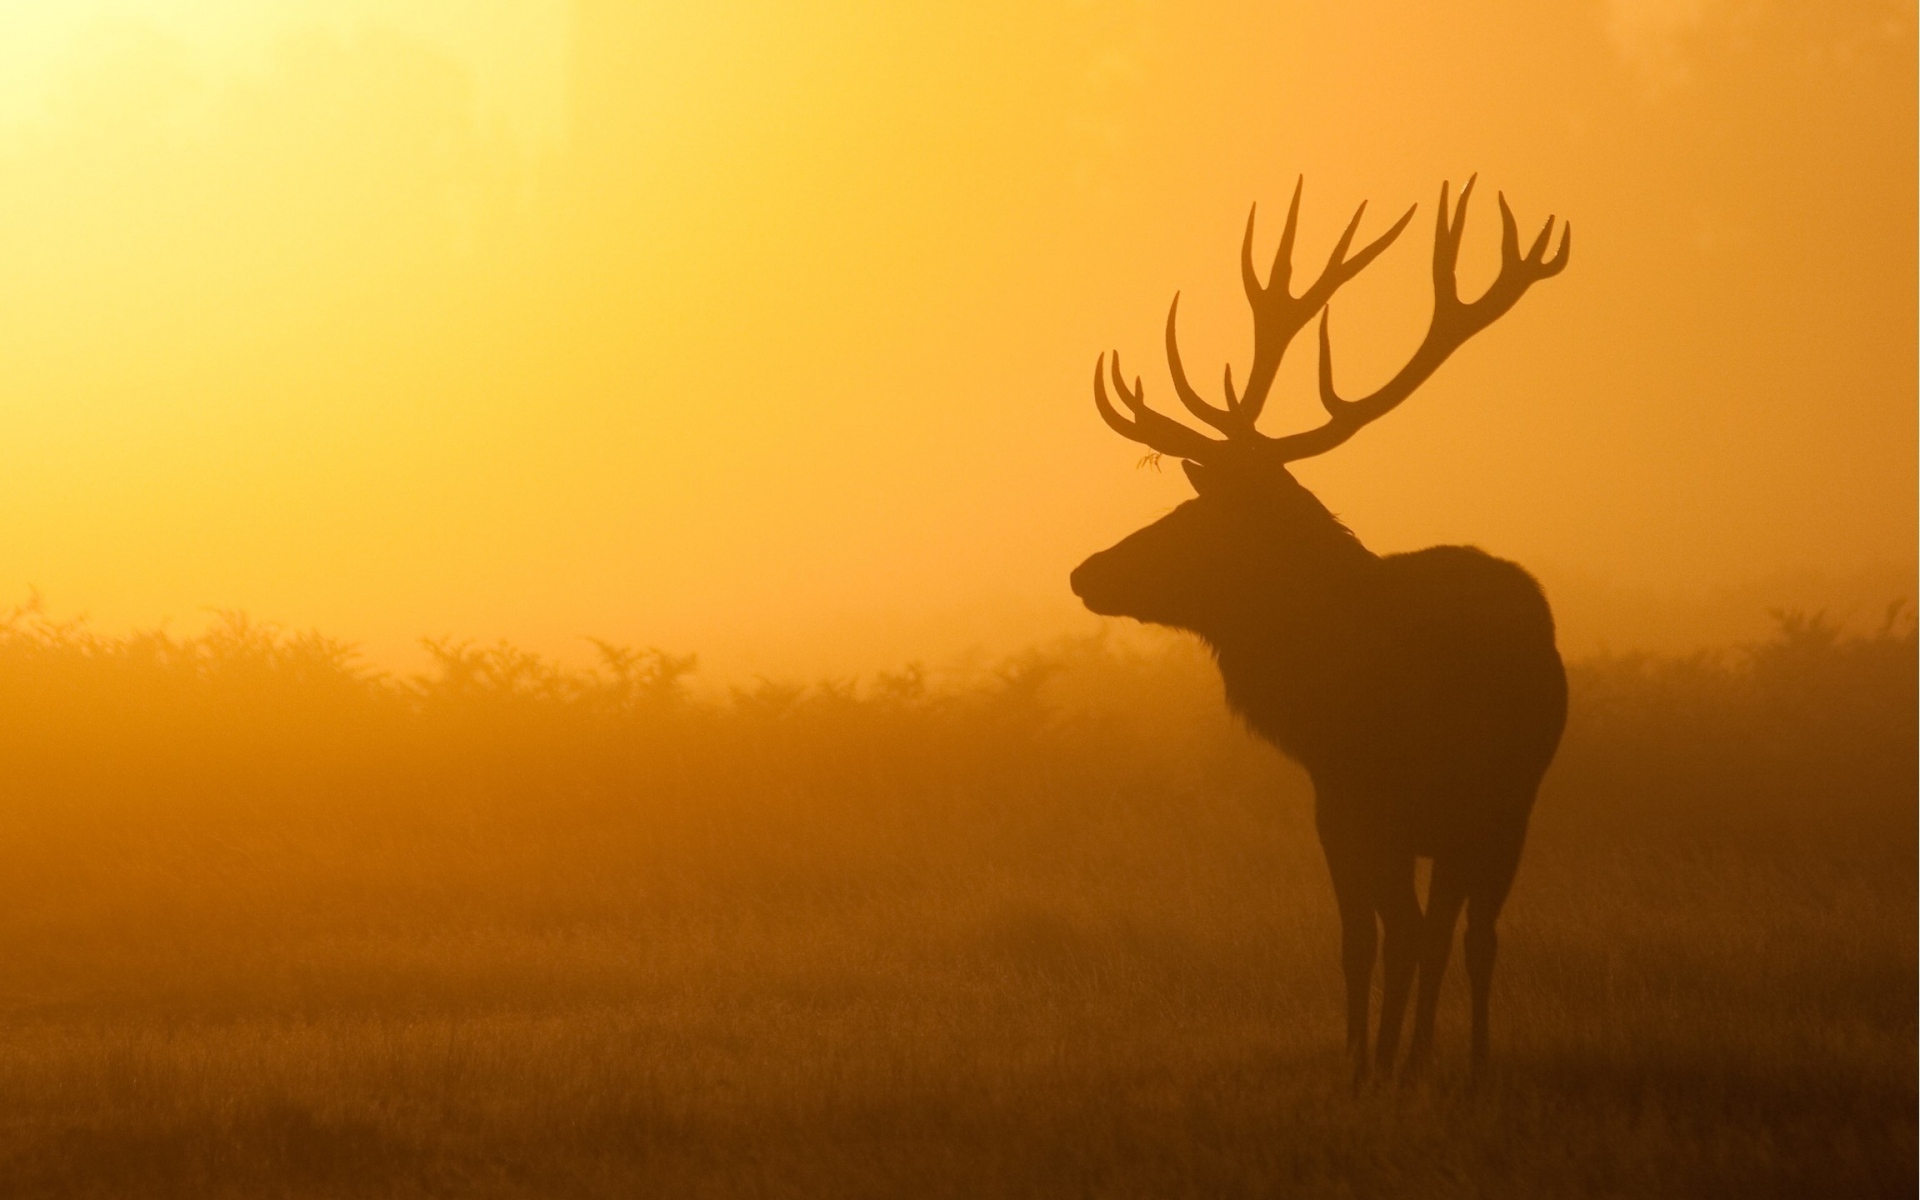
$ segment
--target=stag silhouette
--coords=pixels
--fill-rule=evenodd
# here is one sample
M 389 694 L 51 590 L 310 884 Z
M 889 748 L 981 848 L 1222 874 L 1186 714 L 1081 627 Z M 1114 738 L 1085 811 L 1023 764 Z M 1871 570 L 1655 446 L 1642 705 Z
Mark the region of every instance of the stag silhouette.
M 1357 1083 L 1366 1078 L 1370 982 L 1378 941 L 1385 983 L 1373 1069 L 1391 1073 L 1417 967 L 1419 990 L 1408 1064 L 1418 1069 L 1431 1055 L 1438 994 L 1461 908 L 1467 908 L 1465 953 L 1472 991 L 1472 1063 L 1477 1072 L 1487 1060 L 1489 996 L 1496 949 L 1495 923 L 1514 878 L 1537 789 L 1566 722 L 1566 684 L 1548 605 L 1536 582 L 1519 567 L 1471 547 L 1443 546 L 1382 557 L 1371 552 L 1286 470 L 1287 463 L 1331 450 L 1402 402 L 1463 342 L 1506 312 L 1533 283 L 1562 271 L 1570 253 L 1570 226 L 1550 258 L 1551 216 L 1525 255 L 1503 196 L 1502 269 L 1481 299 L 1459 299 L 1455 272 L 1472 179 L 1452 209 L 1442 184 L 1433 253 L 1434 308 L 1428 333 L 1405 366 L 1371 396 L 1344 400 L 1334 388 L 1326 306 L 1336 290 L 1384 251 L 1410 222 L 1412 208 L 1380 237 L 1348 256 L 1366 205 L 1354 213 L 1320 277 L 1298 297 L 1291 292 L 1291 261 L 1302 188 L 1297 184 L 1268 282 L 1262 286 L 1253 263 L 1254 214 L 1248 220 L 1240 265 L 1254 321 L 1255 353 L 1243 395 L 1226 368 L 1224 408 L 1203 399 L 1188 383 L 1176 345 L 1177 294 L 1167 317 L 1166 345 L 1172 382 L 1184 407 L 1223 437 L 1214 438 L 1147 407 L 1139 378 L 1127 388 L 1116 351 L 1109 372 L 1126 416 L 1108 398 L 1106 355 L 1095 365 L 1095 405 L 1111 428 L 1157 452 L 1180 457 L 1198 496 L 1076 568 L 1071 586 L 1091 610 L 1192 631 L 1214 651 L 1229 703 L 1250 727 L 1304 766 L 1314 783 L 1316 822 L 1341 918 L 1348 1043 Z M 1287 344 L 1319 312 L 1319 392 L 1329 418 L 1312 430 L 1274 438 L 1255 428 Z M 1415 886 L 1416 858 L 1433 860 L 1424 918 Z

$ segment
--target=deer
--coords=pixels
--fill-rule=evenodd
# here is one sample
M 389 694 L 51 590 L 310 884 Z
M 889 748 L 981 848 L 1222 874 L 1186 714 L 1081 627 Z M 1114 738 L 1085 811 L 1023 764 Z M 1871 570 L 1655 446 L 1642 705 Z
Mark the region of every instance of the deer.
M 1239 265 L 1253 321 L 1253 357 L 1242 392 L 1227 364 L 1223 406 L 1203 397 L 1187 380 L 1177 341 L 1178 293 L 1164 327 L 1169 373 L 1179 402 L 1209 433 L 1150 408 L 1139 376 L 1127 386 L 1117 350 L 1095 361 L 1094 404 L 1108 427 L 1157 455 L 1179 458 L 1196 495 L 1073 570 L 1070 587 L 1091 611 L 1190 632 L 1212 651 L 1230 708 L 1248 728 L 1302 766 L 1313 784 L 1315 821 L 1337 906 L 1354 1087 L 1367 1083 L 1370 994 L 1377 947 L 1384 985 L 1371 1071 L 1393 1075 L 1409 993 L 1419 981 L 1405 1078 L 1421 1074 L 1431 1059 L 1438 997 L 1460 913 L 1465 908 L 1464 954 L 1471 988 L 1471 1072 L 1478 1080 L 1489 1059 L 1489 1002 L 1497 945 L 1496 922 L 1514 881 L 1536 795 L 1565 729 L 1567 686 L 1550 608 L 1541 587 L 1523 568 L 1473 547 L 1448 545 L 1377 555 L 1289 472 L 1289 464 L 1333 450 L 1400 405 L 1462 344 L 1510 310 L 1534 283 L 1561 273 L 1570 255 L 1570 222 L 1551 256 L 1552 215 L 1523 254 L 1513 214 L 1501 195 L 1501 266 L 1479 299 L 1461 300 L 1455 273 L 1474 178 L 1450 208 L 1448 184 L 1441 185 L 1432 257 L 1433 308 L 1426 334 L 1403 367 L 1371 394 L 1347 399 L 1335 388 L 1329 325 L 1333 294 L 1390 246 L 1413 219 L 1417 204 L 1376 239 L 1350 253 L 1367 206 L 1356 209 L 1318 278 L 1295 296 L 1291 274 L 1303 179 L 1296 186 L 1268 279 L 1262 284 L 1254 265 L 1255 208 L 1249 213 Z M 1305 431 L 1273 436 L 1256 429 L 1285 350 L 1318 314 L 1318 392 L 1327 418 Z M 1424 911 L 1416 892 L 1418 859 L 1432 862 Z

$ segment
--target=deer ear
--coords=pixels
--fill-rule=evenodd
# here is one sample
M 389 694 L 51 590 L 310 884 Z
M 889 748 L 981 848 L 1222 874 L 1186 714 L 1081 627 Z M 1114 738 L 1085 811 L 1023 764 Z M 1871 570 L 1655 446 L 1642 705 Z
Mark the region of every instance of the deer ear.
M 1183 459 L 1182 468 L 1197 493 L 1205 495 L 1212 484 L 1208 474 L 1208 468 L 1192 459 Z

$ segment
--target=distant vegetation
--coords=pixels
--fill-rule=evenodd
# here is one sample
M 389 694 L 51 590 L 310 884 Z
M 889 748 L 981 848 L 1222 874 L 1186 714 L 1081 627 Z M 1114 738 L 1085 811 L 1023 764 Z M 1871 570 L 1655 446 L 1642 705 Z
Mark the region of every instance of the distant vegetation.
M 687 691 L 693 658 L 603 644 L 596 670 L 572 670 L 504 645 L 434 643 L 431 670 L 410 679 L 370 671 L 341 643 L 226 617 L 201 636 L 106 636 L 26 607 L 0 620 L 0 1167 L 10 1195 L 657 1194 L 929 1195 L 1038 1194 L 1909 1194 L 1914 1176 L 1916 641 L 1907 609 L 1865 636 L 1789 613 L 1764 643 L 1683 657 L 1611 657 L 1573 664 L 1569 736 L 1543 796 L 1504 938 L 1502 1065 L 1482 1095 L 1462 1095 L 1463 999 L 1450 987 L 1434 1085 L 1352 1099 L 1344 1092 L 1333 924 L 1304 779 L 1224 714 L 1211 665 L 1187 643 L 1065 642 L 971 674 L 920 669 L 806 686 L 764 682 L 711 699 Z
M 919 664 L 871 677 L 805 684 L 763 680 L 713 701 L 689 695 L 697 657 L 596 642 L 597 667 L 573 669 L 511 646 L 428 640 L 432 669 L 406 678 L 368 669 L 350 646 L 315 633 L 289 633 L 229 612 L 198 637 L 149 632 L 116 637 L 44 616 L 36 602 L 0 618 L 0 745 L 15 811 L 79 804 L 129 812 L 159 800 L 259 815 L 295 802 L 389 807 L 448 800 L 538 812 L 657 804 L 670 798 L 779 807 L 780 797 L 885 795 L 899 802 L 964 783 L 1071 773 L 1074 790 L 1189 790 L 1225 769 L 1288 776 L 1272 755 L 1231 727 L 1211 666 L 1191 643 L 1169 640 L 1148 648 L 1097 639 L 1067 641 L 970 672 L 934 672 Z M 1913 819 L 1916 652 L 1913 610 L 1896 603 L 1875 633 L 1844 633 L 1817 614 L 1776 613 L 1776 635 L 1756 644 L 1680 656 L 1614 655 L 1570 663 L 1571 725 L 1549 784 L 1550 807 L 1594 819 L 1698 821 L 1705 828 Z

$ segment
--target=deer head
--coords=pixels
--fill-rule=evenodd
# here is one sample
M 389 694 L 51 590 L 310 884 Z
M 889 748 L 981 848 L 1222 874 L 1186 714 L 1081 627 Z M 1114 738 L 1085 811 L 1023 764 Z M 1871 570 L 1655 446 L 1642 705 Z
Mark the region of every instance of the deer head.
M 1250 212 L 1241 252 L 1241 274 L 1254 321 L 1254 353 L 1244 392 L 1236 391 L 1231 365 L 1225 369 L 1223 407 L 1205 400 L 1187 380 L 1177 344 L 1177 293 L 1166 320 L 1166 349 L 1175 393 L 1189 413 L 1221 436 L 1211 436 L 1149 407 L 1139 377 L 1128 387 L 1116 352 L 1096 361 L 1093 398 L 1102 417 L 1116 432 L 1161 454 L 1180 457 L 1199 497 L 1076 569 L 1072 586 L 1092 610 L 1207 632 L 1229 614 L 1218 610 L 1260 594 L 1270 604 L 1278 570 L 1366 552 L 1322 505 L 1290 476 L 1285 464 L 1330 451 L 1400 404 L 1464 342 L 1507 312 L 1534 283 L 1563 271 L 1570 253 L 1570 226 L 1564 226 L 1557 251 L 1547 256 L 1555 219 L 1550 216 L 1523 255 L 1513 214 L 1501 196 L 1502 262 L 1498 277 L 1478 299 L 1463 302 L 1457 291 L 1456 266 L 1474 179 L 1469 179 L 1452 205 L 1447 184 L 1441 186 L 1432 258 L 1433 310 L 1427 334 L 1403 367 L 1373 394 L 1351 399 L 1340 397 L 1334 384 L 1328 306 L 1333 294 L 1390 246 L 1413 218 L 1413 207 L 1376 239 L 1350 254 L 1366 205 L 1358 207 L 1317 279 L 1296 297 L 1292 290 L 1292 257 L 1301 193 L 1297 183 L 1268 279 L 1263 285 L 1253 263 L 1254 212 Z M 1319 314 L 1319 396 L 1328 418 L 1316 428 L 1276 437 L 1255 428 L 1284 354 L 1292 339 Z

